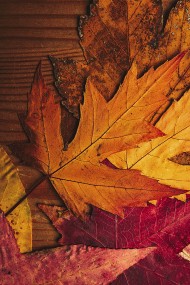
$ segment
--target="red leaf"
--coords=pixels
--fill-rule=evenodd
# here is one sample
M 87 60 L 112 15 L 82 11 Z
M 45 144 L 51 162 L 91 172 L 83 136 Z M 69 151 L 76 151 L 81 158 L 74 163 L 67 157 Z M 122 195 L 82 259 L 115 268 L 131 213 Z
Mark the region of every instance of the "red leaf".
M 118 250 L 112 249 L 94 248 L 81 245 L 67 246 L 49 250 L 27 254 L 21 254 L 18 248 L 11 228 L 1 212 L 0 215 L 0 232 L 1 236 L 0 243 L 0 285 L 27 285 L 38 284 L 43 285 L 47 284 L 52 285 L 58 285 L 65 284 L 73 285 L 75 284 L 80 285 L 95 284 L 93 285 L 107 284 L 115 279 L 118 275 L 154 250 L 154 248 L 127 250 Z
M 159 248 L 143 260 L 128 270 L 117 279 L 113 284 L 122 285 L 151 285 L 178 284 L 189 285 L 189 274 L 190 264 L 177 255 L 184 247 L 190 243 L 190 225 L 189 221 L 190 217 L 190 200 L 184 203 L 175 199 L 166 198 L 159 201 L 156 206 L 150 205 L 145 208 L 126 208 L 124 220 L 118 217 L 94 207 L 90 220 L 86 223 L 74 217 L 67 211 L 63 212 L 63 208 L 44 205 L 39 206 L 48 216 L 52 220 L 54 225 L 62 235 L 62 237 L 59 242 L 63 244 L 84 243 L 82 244 L 114 248 L 141 248 L 155 245 Z
M 62 236 L 59 244 L 81 244 L 114 248 L 138 248 L 150 246 L 156 244 L 158 247 L 170 250 L 170 252 L 179 253 L 190 241 L 189 230 L 190 232 L 190 225 L 189 221 L 190 217 L 190 200 L 185 203 L 175 199 L 166 198 L 159 201 L 156 206 L 150 205 L 147 207 L 133 207 L 127 207 L 124 212 L 124 219 L 95 207 L 93 207 L 93 211 L 90 219 L 86 222 L 81 221 L 68 212 L 60 217 L 60 213 L 64 208 L 54 206 L 40 205 L 39 206 L 48 216 L 52 220 L 55 227 Z

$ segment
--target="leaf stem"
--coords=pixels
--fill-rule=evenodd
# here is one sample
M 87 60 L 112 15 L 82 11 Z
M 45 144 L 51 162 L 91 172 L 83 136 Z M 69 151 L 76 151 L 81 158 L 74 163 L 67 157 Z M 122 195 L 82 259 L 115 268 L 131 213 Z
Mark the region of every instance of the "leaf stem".
M 48 178 L 49 178 L 49 175 L 45 175 L 39 179 L 30 187 L 25 195 L 15 204 L 5 213 L 5 216 L 7 216 L 13 212 L 28 196 L 32 193 L 35 188 Z

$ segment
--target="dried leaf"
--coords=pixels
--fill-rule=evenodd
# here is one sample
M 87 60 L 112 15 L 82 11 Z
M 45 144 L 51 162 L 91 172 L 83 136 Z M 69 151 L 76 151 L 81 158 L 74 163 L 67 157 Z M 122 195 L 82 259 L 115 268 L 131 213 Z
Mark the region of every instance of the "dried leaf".
M 190 238 L 189 234 L 190 228 L 189 220 L 190 216 L 190 200 L 184 203 L 175 199 L 163 199 L 158 202 L 156 206 L 150 205 L 145 208 L 126 208 L 124 212 L 124 220 L 118 217 L 94 207 L 91 217 L 88 221 L 84 222 L 76 218 L 68 211 L 60 207 L 44 205 L 39 205 L 39 208 L 43 210 L 50 219 L 62 237 L 59 241 L 60 244 L 75 244 L 73 243 L 104 247 L 115 248 L 140 248 L 155 245 L 157 246 L 157 250 L 122 274 L 113 284 L 127 285 L 140 284 L 146 285 L 179 284 L 189 285 L 190 264 L 180 259 L 177 255 L 183 250 L 185 246 L 189 244 Z
M 146 118 L 150 116 L 160 106 L 167 101 L 166 95 L 170 87 L 170 83 L 178 68 L 180 62 L 184 54 L 181 54 L 156 70 L 152 69 L 142 77 L 137 79 L 136 68 L 135 63 L 128 73 L 123 83 L 114 98 L 108 104 L 89 79 L 87 83 L 84 103 L 81 107 L 81 120 L 75 137 L 67 151 L 64 151 L 64 144 L 60 132 L 60 126 L 61 120 L 59 104 L 54 103 L 54 95 L 50 93 L 44 83 L 39 67 L 36 74 L 31 94 L 29 96 L 29 109 L 25 124 L 28 130 L 30 141 L 20 154 L 43 171 L 50 179 L 56 190 L 68 207 L 72 211 L 78 216 L 84 218 L 89 209 L 88 205 L 91 204 L 118 215 L 123 215 L 123 206 L 132 205 L 146 205 L 146 201 L 166 196 L 176 195 L 184 192 L 183 191 L 164 186 L 151 179 L 141 175 L 138 171 L 130 170 L 114 170 L 100 163 L 106 158 L 113 153 L 130 148 L 135 147 L 140 143 L 151 139 L 163 135 L 159 130 L 147 122 Z
M 94 0 L 95 4 L 91 5 L 90 13 L 89 17 L 85 16 L 81 18 L 79 26 L 79 33 L 81 40 L 81 44 L 87 62 L 95 61 L 95 67 L 93 67 L 92 79 L 95 85 L 102 95 L 107 99 L 111 98 L 125 73 L 129 68 L 131 63 L 135 56 L 136 52 L 149 42 L 156 36 L 161 20 L 161 7 L 160 2 L 143 0 L 140 3 L 136 1 L 128 1 L 124 0 L 120 1 L 116 1 L 106 0 L 108 1 L 99 0 L 98 2 Z M 100 77 L 102 82 L 97 82 Z
M 68 109 L 76 115 L 78 111 L 78 106 L 82 98 L 84 84 L 89 73 L 91 74 L 93 83 L 106 100 L 110 99 L 115 92 L 124 76 L 126 71 L 129 70 L 135 52 L 144 45 L 153 40 L 157 33 L 162 20 L 162 9 L 161 5 L 158 1 L 150 0 L 144 0 L 140 2 L 132 0 L 128 1 L 124 0 L 119 1 L 103 0 L 93 1 L 90 7 L 90 15 L 81 16 L 79 24 L 79 34 L 81 41 L 81 46 L 83 50 L 86 62 L 82 63 L 73 63 L 69 60 L 69 67 L 64 59 L 62 60 L 52 59 L 56 78 L 56 85 L 61 95 L 65 98 Z M 75 87 L 73 89 L 73 80 Z M 76 74 L 75 78 L 72 77 Z
M 157 66 L 176 55 L 176 54 L 189 48 L 190 44 L 189 29 L 190 31 L 189 18 L 190 2 L 185 0 L 181 1 L 177 1 L 176 7 L 172 9 L 168 20 L 165 27 L 162 18 L 162 8 L 161 1 L 148 0 L 138 1 L 132 0 L 128 1 L 124 0 L 120 1 L 100 0 L 91 5 L 89 16 L 82 16 L 79 25 L 79 33 L 81 40 L 81 44 L 86 60 L 88 64 L 69 61 L 69 65 L 67 64 L 68 60 L 56 59 L 52 59 L 56 80 L 56 85 L 61 95 L 65 101 L 65 106 L 78 117 L 78 110 L 77 105 L 81 102 L 86 78 L 90 74 L 94 84 L 107 101 L 111 98 L 117 89 L 125 74 L 129 69 L 134 59 L 136 60 L 138 68 L 138 74 L 142 74 L 152 66 Z M 190 75 L 190 69 L 184 76 L 180 78 L 180 92 L 183 93 L 186 89 L 186 80 Z M 164 14 L 176 1 L 172 0 L 163 2 Z M 172 87 L 179 93 L 179 88 L 176 84 Z M 167 106 L 166 106 L 159 112 L 163 112 Z
M 180 165 L 172 161 L 171 157 L 174 157 L 180 153 L 189 151 L 190 147 L 189 135 L 190 129 L 189 109 L 190 107 L 190 91 L 187 91 L 183 97 L 179 101 L 175 101 L 168 110 L 162 117 L 156 125 L 158 128 L 166 134 L 164 137 L 155 139 L 153 141 L 141 144 L 138 148 L 111 157 L 110 160 L 116 166 L 129 169 L 136 169 L 141 170 L 143 174 L 158 180 L 162 183 L 170 186 L 188 190 L 190 189 L 190 182 L 189 177 L 190 169 L 188 165 Z
M 156 46 L 152 45 L 147 45 L 142 51 L 142 53 L 137 55 L 136 59 L 139 63 L 141 70 L 144 70 L 144 68 L 148 68 L 153 65 L 160 65 L 160 63 L 165 61 L 170 58 L 183 51 L 189 49 L 190 44 L 189 29 L 190 28 L 189 15 L 190 4 L 189 0 L 179 0 L 176 5 L 171 11 L 164 30 L 163 34 L 158 35 L 156 42 Z
M 85 63 L 81 62 L 77 62 L 73 60 L 63 59 L 59 59 L 52 57 L 50 57 L 52 64 L 54 68 L 54 73 L 56 80 L 55 84 L 63 98 L 62 102 L 61 100 L 62 105 L 66 107 L 73 115 L 79 119 L 79 111 L 78 107 L 79 105 L 83 100 L 83 95 L 81 91 L 85 89 L 85 85 L 86 79 L 89 73 L 89 69 L 87 65 Z M 72 94 L 72 96 L 69 95 Z
M 137 55 L 136 59 L 141 72 L 146 69 L 156 65 L 157 66 L 166 60 L 171 58 L 179 52 L 189 49 L 190 45 L 190 24 L 189 17 L 190 5 L 190 1 L 182 0 L 184 1 L 177 1 L 177 5 L 171 11 L 167 22 L 163 34 L 159 35 L 155 42 L 156 44 L 156 48 L 154 45 L 150 45 L 143 49 L 142 53 Z M 190 76 L 189 55 L 184 59 L 182 71 L 179 68 L 179 72 L 178 81 L 174 80 L 171 84 L 171 89 L 168 95 L 169 98 L 174 99 L 179 99 L 190 86 L 190 82 L 189 80 Z M 168 102 L 160 108 L 155 116 L 151 120 L 152 123 L 156 123 L 164 112 L 169 106 Z
M 1 145 L 0 147 L 0 207 L 3 211 L 7 211 L 10 208 L 15 205 L 18 200 L 25 195 L 25 190 L 23 186 L 19 176 L 16 168 L 11 161 L 8 155 L 5 151 Z M 31 214 L 29 206 L 27 200 L 25 200 L 8 216 L 8 220 L 12 227 L 14 231 L 15 236 L 17 240 L 18 245 L 21 252 L 27 252 L 32 250 L 32 225 Z
M 11 229 L 2 213 L 0 215 L 0 230 L 1 234 L 0 245 L 1 260 L 0 261 L 0 275 L 1 285 L 18 285 L 35 284 L 50 284 L 54 285 L 63 284 L 77 284 L 81 285 L 94 284 L 107 284 L 114 280 L 120 274 L 126 269 L 130 267 L 141 259 L 145 257 L 156 248 L 152 248 L 127 250 L 122 249 L 120 250 L 96 248 L 88 247 L 80 245 L 76 245 L 69 247 L 65 247 L 27 254 L 20 254 Z

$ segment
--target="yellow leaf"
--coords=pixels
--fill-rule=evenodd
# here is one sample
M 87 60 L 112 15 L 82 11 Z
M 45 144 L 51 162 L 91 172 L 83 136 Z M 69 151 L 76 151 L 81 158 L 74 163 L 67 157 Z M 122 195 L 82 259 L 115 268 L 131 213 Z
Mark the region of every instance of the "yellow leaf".
M 160 138 L 157 138 L 150 142 L 142 143 L 137 149 L 129 150 L 124 153 L 117 154 L 116 160 L 113 156 L 110 159 L 113 164 L 119 167 L 130 169 L 137 169 L 149 177 L 157 179 L 161 183 L 186 190 L 190 190 L 190 166 L 178 164 L 170 160 L 170 158 L 175 156 L 181 152 L 185 152 L 190 150 L 190 118 L 189 114 L 190 106 L 190 91 L 187 91 L 179 101 L 174 101 L 171 106 L 158 122 L 156 125 L 160 130 L 166 134 L 166 135 Z M 184 201 L 184 195 L 180 198 Z
M 0 147 L 0 208 L 5 212 L 11 208 L 19 199 L 25 195 L 25 191 L 19 176 L 16 168 L 11 161 L 8 155 L 2 147 Z M 17 242 L 21 252 L 28 252 L 32 250 L 32 227 L 31 214 L 29 206 L 27 200 L 24 200 L 7 218 L 12 227 L 14 231 Z

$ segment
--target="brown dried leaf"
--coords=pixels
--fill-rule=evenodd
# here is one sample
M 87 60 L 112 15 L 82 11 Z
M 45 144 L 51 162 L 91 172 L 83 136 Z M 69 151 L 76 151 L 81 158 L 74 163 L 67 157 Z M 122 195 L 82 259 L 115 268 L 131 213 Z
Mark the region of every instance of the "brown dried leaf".
M 176 54 L 189 48 L 190 44 L 190 40 L 189 31 L 190 31 L 189 18 L 190 2 L 183 0 L 178 2 L 172 10 L 163 32 L 162 9 L 161 2 L 152 0 L 137 1 L 133 0 L 128 1 L 124 0 L 120 1 L 103 0 L 95 1 L 90 10 L 90 11 L 90 16 L 82 16 L 79 27 L 79 34 L 81 39 L 81 43 L 87 63 L 85 68 L 85 63 L 69 63 L 69 75 L 66 61 L 53 59 L 54 68 L 56 77 L 56 84 L 60 94 L 65 98 L 65 105 L 75 116 L 79 116 L 77 106 L 81 102 L 86 78 L 90 73 L 94 84 L 107 101 L 111 98 L 117 89 L 125 74 L 129 69 L 134 58 L 137 62 L 138 70 L 138 74 L 142 74 L 152 66 L 157 66 L 176 55 Z M 179 86 L 174 86 L 174 90 L 177 90 L 176 94 L 171 97 L 179 98 L 178 90 L 180 86 L 180 93 L 184 92 L 187 88 L 187 83 L 184 76 Z M 164 12 L 172 6 L 174 1 L 163 2 Z M 159 111 L 161 114 L 168 106 L 168 104 Z M 153 121 L 153 124 L 160 117 L 156 116 Z M 186 78 L 190 76 L 189 71 L 186 74 Z M 72 74 L 76 74 L 75 79 Z
M 84 67 L 86 63 L 81 63 L 69 62 L 69 68 L 67 65 L 67 61 L 52 59 L 56 78 L 56 85 L 61 95 L 66 101 L 66 107 L 76 115 L 78 111 L 77 104 L 81 102 L 84 84 L 88 74 L 92 75 L 92 80 L 96 87 L 106 100 L 110 99 L 116 91 L 126 72 L 130 67 L 137 50 L 141 49 L 155 38 L 158 31 L 161 27 L 162 17 L 162 8 L 159 1 L 149 0 L 136 1 L 132 0 L 128 1 L 124 0 L 118 1 L 104 0 L 94 1 L 90 8 L 90 16 L 81 16 L 79 27 L 79 35 L 81 40 L 81 44 L 87 64 L 85 69 Z M 70 82 L 73 87 L 73 79 L 77 88 L 70 88 Z M 74 79 L 73 74 L 78 74 Z

